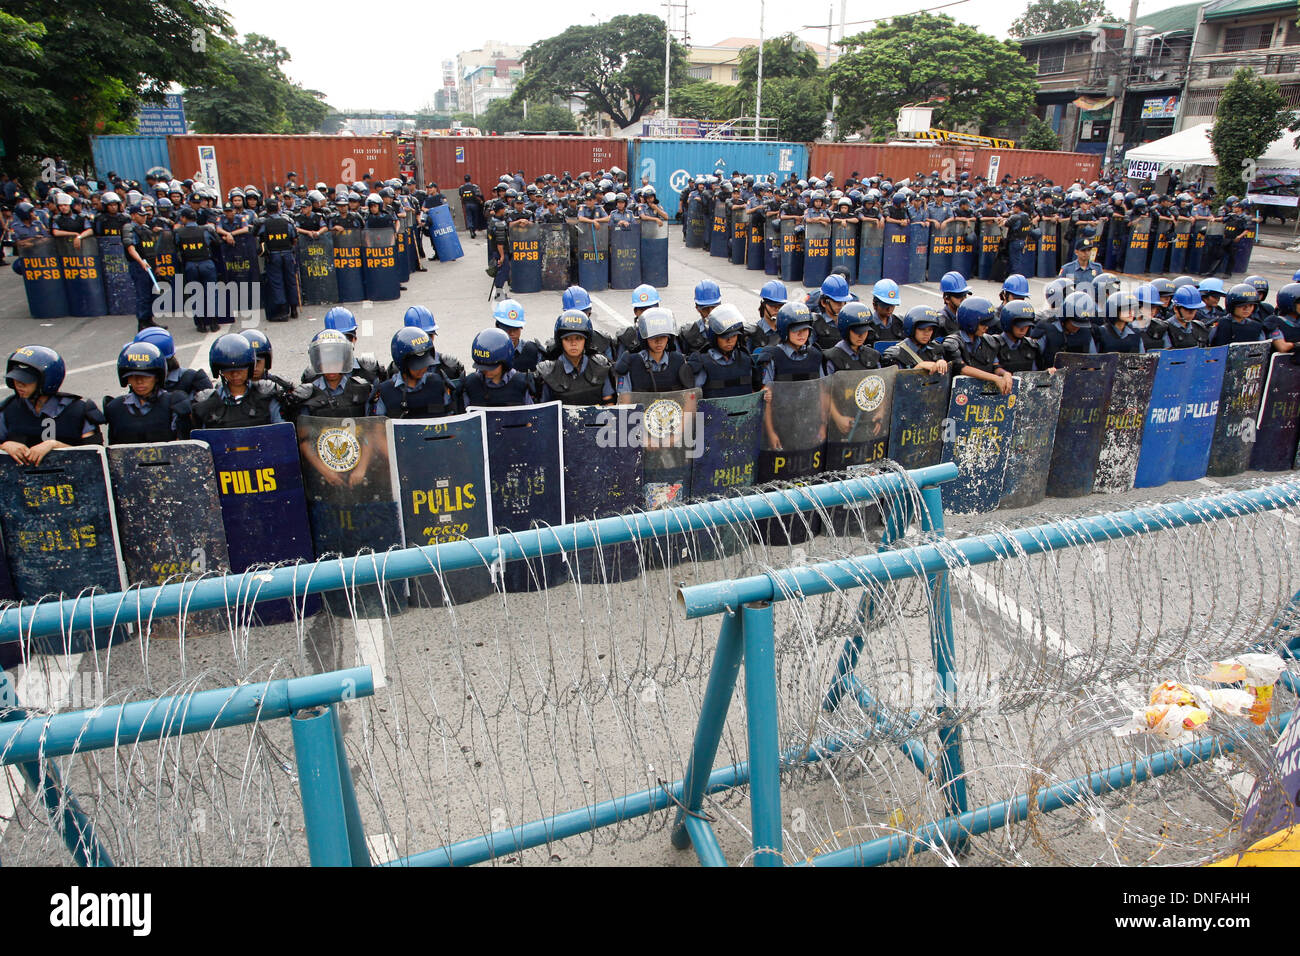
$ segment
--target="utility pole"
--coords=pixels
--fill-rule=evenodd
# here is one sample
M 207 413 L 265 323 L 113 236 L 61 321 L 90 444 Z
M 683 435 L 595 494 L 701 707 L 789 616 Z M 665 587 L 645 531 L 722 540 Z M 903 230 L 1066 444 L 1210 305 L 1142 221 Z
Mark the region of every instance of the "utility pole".
M 765 39 L 765 0 L 760 0 L 760 34 L 758 52 L 756 98 L 754 140 L 758 141 L 760 137 L 760 131 L 763 73 L 763 50 Z
M 1135 37 L 1138 0 L 1130 0 L 1130 7 L 1124 42 L 1124 48 L 1119 69 L 1117 73 L 1118 86 L 1112 106 L 1112 116 L 1106 148 L 1105 166 L 1111 166 L 1115 158 L 1115 153 L 1120 141 L 1124 102 L 1126 97 L 1128 75 L 1131 69 L 1135 47 Z
M 667 10 L 665 17 L 665 50 L 664 73 L 664 110 L 665 130 L 671 117 L 670 104 L 670 77 L 671 55 L 671 37 L 672 3 L 664 3 Z

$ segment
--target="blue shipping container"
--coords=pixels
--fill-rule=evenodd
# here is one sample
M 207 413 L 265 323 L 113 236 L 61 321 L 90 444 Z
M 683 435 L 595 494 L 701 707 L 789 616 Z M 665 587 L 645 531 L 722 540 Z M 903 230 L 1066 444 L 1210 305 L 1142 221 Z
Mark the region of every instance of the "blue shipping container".
M 784 182 L 792 172 L 799 178 L 806 178 L 809 158 L 807 144 L 799 143 L 720 139 L 634 139 L 630 145 L 630 180 L 638 185 L 645 176 L 655 188 L 661 203 L 670 216 L 675 217 L 678 211 L 680 192 L 695 175 L 727 175 L 734 170 L 749 175 L 775 174 L 778 182 Z
M 169 167 L 168 137 L 155 135 L 108 135 L 91 137 L 92 152 L 97 180 L 105 183 L 109 172 L 113 172 L 123 179 L 139 181 L 143 185 L 148 169 L 157 166 Z

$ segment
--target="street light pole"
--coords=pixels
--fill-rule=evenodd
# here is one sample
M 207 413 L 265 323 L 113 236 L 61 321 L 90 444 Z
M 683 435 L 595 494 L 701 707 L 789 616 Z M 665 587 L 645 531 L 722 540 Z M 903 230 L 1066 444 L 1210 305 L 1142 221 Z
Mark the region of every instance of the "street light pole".
M 760 137 L 760 130 L 763 74 L 763 50 L 765 39 L 765 0 L 760 1 L 760 33 L 758 53 L 756 99 L 754 140 L 758 141 Z

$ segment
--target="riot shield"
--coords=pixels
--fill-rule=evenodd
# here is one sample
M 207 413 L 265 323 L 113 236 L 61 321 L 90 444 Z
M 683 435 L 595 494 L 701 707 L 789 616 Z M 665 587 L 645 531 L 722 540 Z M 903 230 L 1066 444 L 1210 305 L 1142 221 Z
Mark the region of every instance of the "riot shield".
M 433 247 L 439 261 L 446 262 L 454 261 L 465 255 L 456 231 L 456 226 L 448 205 L 444 204 L 428 209 L 425 214 L 425 221 L 430 234 Z
M 341 303 L 359 302 L 366 299 L 364 277 L 363 230 L 349 229 L 334 234 L 334 270 L 337 292 L 337 301 Z
M 338 284 L 335 272 L 335 251 L 332 233 L 327 232 L 315 239 L 300 239 L 297 250 L 299 265 L 299 280 L 303 305 L 332 304 L 340 302 Z
M 1176 481 L 1192 481 L 1205 477 L 1219 410 L 1220 397 L 1226 370 L 1229 346 L 1225 345 L 1212 348 L 1180 350 L 1190 354 L 1192 368 L 1184 398 L 1184 409 L 1179 423 L 1178 436 L 1171 478 Z
M 714 257 L 728 258 L 730 254 L 730 211 L 728 202 L 716 198 L 713 202 L 712 219 L 709 246 L 710 255 Z
M 609 231 L 607 227 L 596 226 L 592 223 L 578 223 L 576 237 L 578 265 L 578 280 L 580 285 L 589 292 L 605 291 L 609 286 Z
M 1194 275 L 1200 272 L 1206 241 L 1206 222 L 1198 221 L 1191 225 L 1191 229 L 1189 234 L 1188 247 L 1183 270 Z
M 565 463 L 564 486 L 566 521 L 573 522 L 610 516 L 642 508 L 642 407 L 633 405 L 608 406 L 565 406 L 562 410 L 563 443 Z M 581 583 L 617 582 L 636 578 L 641 570 L 636 543 L 627 542 L 582 550 L 571 556 L 571 570 Z
M 644 452 L 643 458 L 645 510 L 653 510 L 670 504 L 681 503 L 691 497 L 691 456 L 697 448 L 698 435 L 695 424 L 700 394 L 698 388 L 671 392 L 631 392 L 629 402 L 643 406 Z
M 640 255 L 642 281 L 658 288 L 665 288 L 669 285 L 668 225 L 661 220 L 651 221 L 642 220 L 640 224 L 641 232 Z
M 796 282 L 802 280 L 804 268 L 803 231 L 801 222 L 787 219 L 780 222 L 781 242 L 781 252 L 780 277 L 783 282 Z
M 980 221 L 979 235 L 978 278 L 986 280 L 991 278 L 998 255 L 1000 246 L 1004 233 L 1004 227 L 993 221 L 985 219 Z
M 1056 358 L 1057 374 L 1065 376 L 1061 404 L 1049 468 L 1046 494 L 1053 497 L 1077 497 L 1089 494 L 1093 491 L 1105 420 L 1105 413 L 1110 401 L 1118 360 L 1118 354 L 1097 355 L 1061 353 Z
M 1158 276 L 1163 275 L 1166 270 L 1169 259 L 1172 233 L 1172 227 L 1170 223 L 1164 222 L 1157 217 L 1153 217 L 1152 222 L 1151 242 L 1152 248 L 1147 270 L 1150 274 Z
M 1008 239 L 1008 267 L 1011 273 L 1019 273 L 1031 278 L 1035 273 L 1036 267 L 1036 251 L 1031 252 L 1030 247 L 1031 240 L 1027 237 L 1023 239 Z
M 1218 270 L 1223 249 L 1224 235 L 1224 221 L 1213 221 L 1206 223 L 1205 241 L 1197 271 L 1201 272 L 1208 271 L 1213 268 Z
M 511 532 L 529 531 L 534 525 L 563 525 L 565 500 L 560 401 L 540 405 L 481 409 L 486 421 L 493 527 L 493 533 L 508 538 Z M 563 580 L 565 576 L 562 555 L 509 561 L 493 569 L 505 592 L 541 590 Z
M 252 287 L 259 279 L 257 240 L 255 236 L 246 233 L 234 238 L 234 244 L 223 244 L 224 253 L 224 267 L 223 280 L 228 283 L 238 283 L 243 302 L 252 302 Z M 308 303 L 309 279 L 300 267 L 300 287 L 304 304 Z M 333 275 L 333 240 L 322 237 L 322 241 L 329 241 L 329 272 Z M 305 259 L 304 244 L 307 240 L 300 236 L 298 255 L 300 263 Z M 333 303 L 338 301 L 335 287 L 335 295 L 326 301 Z
M 1273 354 L 1265 383 L 1256 431 L 1256 441 L 1251 454 L 1250 470 L 1281 471 L 1293 467 L 1297 448 L 1297 436 L 1300 429 L 1300 353 Z
M 742 493 L 753 484 L 762 434 L 765 394 L 760 391 L 751 394 L 700 400 L 699 407 L 700 432 L 696 444 L 697 457 L 690 459 L 692 497 L 699 500 Z M 694 536 L 694 555 L 697 560 L 713 560 L 722 555 L 735 553 L 742 549 L 748 536 L 744 529 L 729 524 L 697 532 Z
M 315 554 L 319 558 L 334 556 L 351 557 L 362 552 L 374 552 L 382 562 L 385 551 L 402 546 L 402 529 L 390 467 L 385 417 L 366 417 L 343 419 L 315 417 L 303 414 L 296 421 L 304 487 Z M 372 619 L 385 617 L 385 610 L 393 613 L 405 603 L 406 587 L 401 581 L 387 585 L 384 597 L 375 584 L 325 594 L 326 602 L 336 614 Z
M 1103 435 L 1093 490 L 1097 493 L 1122 493 L 1133 490 L 1141 446 L 1147 408 L 1150 403 L 1160 352 L 1142 354 L 1119 354 L 1110 400 L 1105 412 Z
M 864 285 L 872 285 L 883 276 L 883 228 L 881 220 L 869 219 L 861 223 L 860 248 L 857 276 L 858 282 Z
M 569 285 L 570 249 L 570 231 L 567 223 L 539 223 L 542 243 L 541 250 L 541 279 L 543 291 L 563 292 Z
M 908 283 L 910 261 L 907 228 L 894 223 L 886 223 L 883 228 L 883 240 L 882 269 L 883 277 L 891 279 L 900 285 Z
M 16 597 L 30 604 L 53 594 L 88 598 L 90 589 L 113 594 L 127 586 L 117 544 L 121 539 L 111 502 L 104 447 L 93 446 L 53 449 L 38 466 L 20 465 L 8 455 L 0 455 L 0 512 L 3 516 L 3 537 Z M 124 625 L 33 639 L 30 650 L 37 654 L 80 653 L 122 642 L 128 638 Z
M 889 435 L 889 457 L 907 470 L 934 465 L 940 462 L 943 449 L 943 420 L 948 409 L 950 378 L 945 374 L 899 369 L 895 376 Z
M 24 242 L 18 252 L 23 258 L 22 272 L 30 316 L 36 319 L 60 318 L 70 314 L 58 251 L 52 238 L 42 237 Z
M 1104 269 L 1111 271 L 1117 270 L 1124 271 L 1124 265 L 1128 247 L 1129 225 L 1122 217 L 1110 216 L 1106 218 L 1105 229 L 1105 240 L 1098 257 Z
M 942 460 L 954 462 L 959 468 L 959 476 L 943 486 L 943 503 L 945 512 L 956 514 L 984 514 L 996 509 L 1003 495 L 1006 466 L 1016 411 L 1019 380 L 1014 378 L 1012 391 L 1004 396 L 995 384 L 960 375 L 953 380 L 949 410 L 953 427 L 943 443 Z
M 630 290 L 641 284 L 641 273 L 640 254 L 641 236 L 640 223 L 634 222 L 629 224 L 620 224 L 610 230 L 610 288 L 616 290 Z
M 87 237 L 81 240 L 79 249 L 74 247 L 72 239 L 56 239 L 55 244 L 58 252 L 68 307 L 68 315 L 75 317 L 96 317 L 106 315 L 108 307 L 104 289 L 97 237 Z
M 363 278 L 366 299 L 378 301 L 399 299 L 401 282 L 397 259 L 396 236 L 392 228 L 362 229 L 363 255 Z
M 840 268 L 847 271 L 847 281 L 851 285 L 857 282 L 858 268 L 858 223 L 854 221 L 834 220 L 831 225 L 831 268 Z
M 1257 232 L 1257 223 L 1252 219 L 1248 224 L 1243 235 L 1233 243 L 1229 272 L 1236 274 L 1244 274 L 1249 272 L 1249 264 Z
M 399 285 L 407 282 L 410 278 L 411 270 L 409 251 L 411 236 L 404 217 L 398 215 L 393 233 L 393 258 Z
M 106 450 L 119 537 L 128 583 L 147 587 L 214 574 L 228 574 L 230 567 L 225 530 L 220 518 L 220 506 L 212 455 L 207 445 L 197 441 L 175 441 L 155 444 L 110 445 Z M 185 631 L 189 636 L 225 630 L 224 615 L 213 611 L 187 615 Z M 178 619 L 159 617 L 149 625 L 152 637 L 179 637 Z
M 974 222 L 963 222 L 954 222 L 954 237 L 951 269 L 960 273 L 968 279 L 975 274 L 976 258 L 975 249 L 976 235 Z
M 765 267 L 766 255 L 764 236 L 764 217 L 751 211 L 746 213 L 747 228 L 746 269 L 752 271 L 763 271 Z M 644 270 L 644 250 L 643 252 L 643 272 Z
M 840 471 L 854 465 L 868 464 L 883 460 L 887 456 L 896 367 L 878 369 L 837 371 L 828 378 L 826 471 Z
M 1063 376 L 1044 372 L 1025 372 L 1016 375 L 1018 386 L 1010 443 L 1010 450 L 1004 473 L 1002 498 L 998 504 L 999 508 L 1021 508 L 1040 503 L 1045 497 L 1051 457 L 1064 385 Z
M 952 269 L 952 259 L 955 243 L 954 236 L 957 223 L 950 220 L 932 229 L 930 241 L 930 271 L 932 276 L 937 277 L 941 276 Z
M 688 199 L 684 228 L 684 243 L 687 248 L 704 248 L 710 224 L 707 209 L 703 200 L 697 195 L 693 195 Z
M 1033 227 L 1026 236 L 1024 249 L 1028 267 L 1034 271 L 1023 273 L 1028 278 L 1037 277 L 1038 250 L 1042 235 L 1041 228 Z
M 486 425 L 482 415 L 476 412 L 426 421 L 388 420 L 387 429 L 390 471 L 400 509 L 403 540 L 405 547 L 429 547 L 449 542 L 485 538 L 492 534 L 491 487 L 488 471 Z M 421 606 L 461 605 L 493 593 L 490 550 L 483 553 L 481 565 L 459 570 L 440 571 L 437 551 L 429 551 L 430 575 L 410 579 L 412 605 Z
M 1266 342 L 1244 342 L 1230 345 L 1208 464 L 1207 474 L 1214 477 L 1224 477 L 1238 474 L 1246 469 L 1249 464 L 1256 436 L 1256 426 L 1263 393 L 1264 372 L 1272 346 Z
M 930 243 L 929 233 L 930 229 L 928 223 L 912 222 L 907 228 L 908 250 L 908 282 L 914 284 L 924 283 L 926 279 L 926 273 Z
M 1192 355 L 1194 348 L 1161 351 L 1144 426 L 1134 488 L 1143 488 L 1159 486 L 1171 480 L 1187 392 L 1195 366 Z
M 541 228 L 539 224 L 531 221 L 520 220 L 509 224 L 509 233 L 511 245 L 511 255 L 509 285 L 511 293 L 534 293 L 542 290 L 541 259 Z
M 729 205 L 730 260 L 732 264 L 744 265 L 746 260 L 746 248 L 748 240 L 748 212 L 743 206 L 738 208 L 734 205 Z
M 1040 277 L 1055 277 L 1059 271 L 1058 259 L 1059 245 L 1058 224 L 1054 219 L 1040 223 L 1040 235 L 1037 246 L 1036 274 Z
M 781 221 L 775 214 L 769 213 L 764 220 L 764 272 L 768 275 L 779 276 L 781 272 L 782 252 Z
M 135 311 L 134 285 L 130 276 L 128 264 L 120 236 L 102 236 L 98 238 L 108 315 L 134 315 Z
M 156 279 L 160 284 L 171 281 L 176 274 L 176 268 L 179 262 L 174 239 L 174 235 L 171 230 L 164 230 L 157 234 L 157 250 L 154 269 Z
M 210 445 L 232 573 L 241 574 L 252 567 L 299 561 L 311 562 L 314 557 L 295 430 L 292 424 L 194 430 L 191 437 Z M 315 595 L 302 599 L 283 599 L 261 603 L 251 609 L 253 624 L 275 624 L 294 620 L 294 602 L 303 618 L 318 611 L 321 601 Z M 240 588 L 250 599 L 256 597 L 257 585 L 250 579 Z
M 827 434 L 824 412 L 826 386 L 823 378 L 804 381 L 775 381 L 769 384 L 771 399 L 766 403 L 763 440 L 758 460 L 758 482 L 791 480 L 806 477 L 824 470 L 824 450 Z
M 820 286 L 830 272 L 830 225 L 826 223 L 810 222 L 805 225 L 805 248 L 803 276 L 802 280 L 805 287 L 816 288 Z
M 1175 274 L 1181 273 L 1186 265 L 1193 222 L 1191 220 L 1179 218 L 1176 222 L 1169 253 L 1168 264 L 1168 271 Z

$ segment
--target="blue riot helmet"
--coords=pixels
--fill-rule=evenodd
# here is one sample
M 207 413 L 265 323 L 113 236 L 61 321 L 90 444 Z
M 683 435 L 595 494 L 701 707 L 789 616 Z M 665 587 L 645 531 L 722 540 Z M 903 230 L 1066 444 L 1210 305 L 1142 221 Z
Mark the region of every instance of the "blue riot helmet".
M 694 304 L 698 306 L 715 306 L 721 303 L 721 296 L 720 289 L 717 283 L 710 279 L 703 279 L 696 285 L 694 292 Z
M 1195 285 L 1184 285 L 1175 291 L 1172 302 L 1174 306 L 1192 310 L 1199 310 L 1204 304 L 1200 293 Z
M 1061 314 L 1063 320 L 1068 320 L 1079 326 L 1090 326 L 1096 314 L 1096 307 L 1092 296 L 1085 292 L 1073 292 L 1063 300 Z
M 515 347 L 509 336 L 498 328 L 484 329 L 475 336 L 471 348 L 471 359 L 474 365 L 481 369 L 488 369 L 498 365 L 503 365 L 508 369 L 512 366 L 515 354 Z
M 562 308 L 566 310 L 575 309 L 581 311 L 591 308 L 592 304 L 589 293 L 581 286 L 575 285 L 567 288 L 562 295 Z
M 1172 295 L 1177 287 L 1168 279 L 1164 277 L 1159 277 L 1152 279 L 1148 285 L 1154 287 L 1157 297 L 1161 297 L 1165 295 Z
M 428 308 L 422 305 L 415 305 L 407 309 L 404 316 L 404 326 L 418 328 L 427 333 L 433 334 L 437 333 L 437 322 Z
M 646 309 L 637 319 L 637 334 L 644 341 L 660 336 L 673 336 L 676 332 L 676 326 L 674 317 L 668 309 L 656 306 Z M 713 318 L 721 309 L 717 309 L 710 317 L 710 327 L 712 328 Z
M 646 309 L 660 304 L 660 296 L 658 291 L 654 286 L 647 284 L 641 284 L 633 290 L 631 298 L 632 307 Z M 586 298 L 586 293 L 578 287 L 573 287 L 570 291 L 577 288 Z M 571 306 L 565 305 L 570 308 L 586 308 L 577 306 Z M 588 296 L 588 308 L 591 303 Z
M 323 329 L 314 336 L 309 345 L 309 363 L 315 375 L 336 374 L 345 374 L 353 368 L 353 347 L 351 342 L 342 331 L 333 329 Z
M 166 359 L 156 345 L 146 342 L 132 341 L 124 346 L 119 355 L 117 362 L 119 383 L 126 387 L 128 378 L 133 375 L 154 375 L 159 385 L 166 379 L 167 365 Z
M 390 351 L 395 366 L 404 374 L 419 374 L 435 363 L 433 341 L 428 332 L 417 326 L 404 326 L 395 333 L 391 341 Z
M 1172 279 L 1172 284 L 1175 290 L 1184 286 L 1191 286 L 1195 287 L 1197 284 L 1196 279 L 1190 276 L 1185 275 L 1181 275 Z
M 255 355 L 252 345 L 241 333 L 225 333 L 212 343 L 209 353 L 209 366 L 213 376 L 218 378 L 223 370 L 246 369 L 251 377 L 255 360 Z
M 22 346 L 13 352 L 9 358 L 6 371 L 6 384 L 12 386 L 15 381 L 25 383 L 36 383 L 36 396 L 47 396 L 56 394 L 65 379 L 66 367 L 63 359 L 56 351 L 44 346 Z
M 1139 285 L 1134 293 L 1135 302 L 1139 305 L 1160 306 L 1160 291 L 1155 282 Z M 1109 316 L 1109 299 L 1108 301 L 1108 318 Z M 1122 294 L 1117 292 L 1115 295 Z M 1111 298 L 1115 298 L 1113 294 Z
M 514 328 L 523 328 L 525 323 L 525 312 L 523 306 L 514 299 L 505 299 L 496 303 L 493 309 L 493 318 L 498 325 Z
M 949 271 L 942 276 L 940 282 L 940 290 L 942 295 L 966 295 L 972 293 L 965 276 L 956 271 Z
M 589 343 L 593 329 L 590 317 L 580 310 L 571 309 L 563 311 L 557 318 L 554 329 L 556 343 L 571 335 L 577 334 L 582 335 Z
M 1112 273 L 1102 272 L 1093 280 L 1093 284 L 1096 291 L 1094 298 L 1096 303 L 1100 303 L 1105 302 L 1108 298 L 1119 286 L 1119 278 Z
M 872 299 L 885 305 L 898 306 L 901 302 L 901 293 L 898 285 L 893 279 L 881 279 L 874 284 L 872 290 Z
M 1280 315 L 1287 316 L 1295 314 L 1297 303 L 1300 303 L 1300 283 L 1294 282 L 1283 286 L 1278 292 L 1276 298 L 1276 312 Z
M 267 372 L 272 368 L 272 346 L 268 337 L 258 329 L 245 329 L 241 333 L 253 347 L 255 359 L 264 359 L 264 367 Z
M 1222 296 L 1226 293 L 1221 279 L 1217 278 L 1206 278 L 1199 283 L 1198 289 L 1203 295 L 1207 294 Z
M 768 302 L 783 304 L 788 300 L 788 294 L 786 288 L 783 283 L 778 280 L 770 280 L 762 286 L 760 293 L 760 298 Z
M 1136 310 L 1139 300 L 1133 293 L 1118 291 L 1109 295 L 1105 304 L 1106 317 L 1108 321 L 1114 321 L 1120 318 L 1122 314 L 1127 313 L 1130 319 Z
M 849 284 L 843 276 L 831 274 L 822 283 L 820 289 L 820 296 L 841 303 L 849 301 L 850 297 Z
M 910 336 L 918 329 L 927 327 L 936 328 L 941 325 L 941 316 L 938 310 L 926 305 L 917 305 L 910 309 L 904 316 L 903 323 L 905 335 Z
M 715 345 L 718 338 L 733 335 L 739 335 L 743 330 L 744 325 L 743 318 L 738 308 L 732 304 L 728 303 L 718 306 L 710 315 L 708 319 L 709 333 L 711 339 Z M 808 310 L 802 306 L 805 315 L 809 315 Z M 778 318 L 778 329 L 781 322 Z
M 810 311 L 802 302 L 794 301 L 788 301 L 777 313 L 777 331 L 782 342 L 788 341 L 790 333 L 801 328 L 811 328 L 813 321 Z
M 1259 302 L 1265 302 L 1269 291 L 1269 283 L 1265 278 L 1259 275 L 1249 275 L 1242 282 L 1252 285 L 1255 289 L 1257 293 Z
M 1249 304 L 1254 306 L 1259 303 L 1260 297 L 1254 285 L 1244 282 L 1233 286 L 1228 292 L 1225 308 L 1231 314 L 1237 306 Z
M 160 326 L 151 326 L 140 330 L 136 335 L 133 341 L 140 342 L 149 342 L 157 347 L 165 359 L 171 359 L 175 353 L 174 340 L 170 332 Z
M 860 302 L 849 302 L 841 310 L 837 317 L 837 327 L 842 339 L 847 341 L 850 330 L 860 330 L 870 325 L 872 321 L 872 312 L 867 306 Z
M 1017 273 L 1008 275 L 1002 286 L 1002 291 L 1017 298 L 1028 298 L 1030 294 L 1030 289 L 1028 281 L 1024 275 Z
M 1003 304 L 999 310 L 999 317 L 1003 329 L 1008 330 L 1021 325 L 1033 325 L 1037 320 L 1036 313 L 1031 303 L 1023 299 L 1015 299 Z
M 1292 281 L 1294 283 L 1300 283 L 1300 270 L 1298 270 L 1293 274 Z
M 335 306 L 326 312 L 323 321 L 324 329 L 338 331 L 344 334 L 355 334 L 357 330 L 357 324 L 354 314 L 347 308 L 340 306 Z
M 957 323 L 962 332 L 970 336 L 977 334 L 978 326 L 991 324 L 996 312 L 991 302 L 987 298 L 971 296 L 964 299 L 958 309 L 957 316 Z

